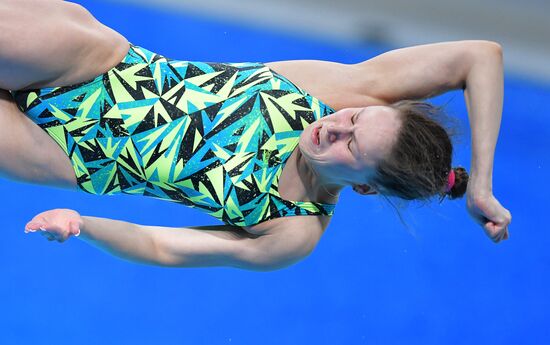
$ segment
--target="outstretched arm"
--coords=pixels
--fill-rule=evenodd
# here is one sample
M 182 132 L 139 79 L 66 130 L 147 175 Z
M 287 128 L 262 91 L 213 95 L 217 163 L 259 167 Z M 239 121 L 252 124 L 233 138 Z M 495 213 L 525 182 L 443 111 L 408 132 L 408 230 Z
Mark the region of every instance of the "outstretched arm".
M 472 137 L 472 148 L 471 175 L 467 192 L 468 209 L 473 218 L 483 227 L 488 235 L 496 242 L 508 237 L 507 228 L 511 220 L 510 212 L 501 206 L 493 195 L 492 183 L 493 161 L 501 120 L 503 97 L 503 74 L 502 49 L 497 43 L 485 41 L 461 41 L 426 45 L 394 50 L 357 65 L 365 75 L 365 89 L 368 96 L 389 104 L 404 99 L 419 99 L 431 97 L 453 89 L 463 89 L 468 110 Z
M 199 230 L 190 227 L 186 228 L 174 228 L 155 226 L 145 226 L 122 221 L 103 218 L 83 216 L 80 238 L 93 245 L 116 256 L 132 261 L 156 265 L 184 267 L 211 266 L 243 266 L 244 262 L 240 260 L 246 245 L 250 245 L 253 239 L 248 237 L 236 228 L 214 226 Z
M 288 266 L 307 256 L 317 243 L 306 233 L 298 231 L 289 236 L 292 229 L 282 229 L 260 236 L 253 236 L 240 228 L 226 225 L 197 227 L 175 228 L 139 225 L 110 219 L 81 216 L 74 210 L 58 209 L 44 212 L 34 217 L 25 227 L 26 232 L 39 232 L 50 240 L 65 241 L 71 236 L 77 236 L 87 242 L 116 256 L 132 261 L 170 267 L 192 267 L 227 266 L 260 271 L 272 270 Z

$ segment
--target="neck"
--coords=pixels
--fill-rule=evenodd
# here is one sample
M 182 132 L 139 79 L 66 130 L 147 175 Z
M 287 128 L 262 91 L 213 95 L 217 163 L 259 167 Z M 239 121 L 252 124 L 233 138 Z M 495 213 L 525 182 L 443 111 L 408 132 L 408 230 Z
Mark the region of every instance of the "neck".
M 336 184 L 326 179 L 311 167 L 304 158 L 299 148 L 296 152 L 295 164 L 298 175 L 304 186 L 306 192 L 310 199 L 318 202 L 329 203 L 337 203 L 340 193 L 345 186 Z

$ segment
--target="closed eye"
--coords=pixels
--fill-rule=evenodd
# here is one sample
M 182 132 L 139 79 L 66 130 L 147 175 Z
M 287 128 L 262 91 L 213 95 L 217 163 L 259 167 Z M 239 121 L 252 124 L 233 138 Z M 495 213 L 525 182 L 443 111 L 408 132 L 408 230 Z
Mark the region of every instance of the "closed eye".
M 350 136 L 350 138 L 348 142 L 348 148 L 351 153 L 354 153 L 351 150 L 352 136 Z M 355 123 L 355 117 L 357 114 L 356 112 L 351 118 L 351 124 L 354 125 Z

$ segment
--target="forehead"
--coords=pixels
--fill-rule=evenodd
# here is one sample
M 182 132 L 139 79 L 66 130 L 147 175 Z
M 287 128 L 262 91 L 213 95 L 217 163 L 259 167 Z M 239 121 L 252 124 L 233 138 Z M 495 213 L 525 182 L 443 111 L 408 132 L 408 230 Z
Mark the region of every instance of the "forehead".
M 392 146 L 396 139 L 401 123 L 398 111 L 390 107 L 384 106 L 372 106 L 357 110 L 356 123 L 357 127 L 356 132 L 357 150 L 356 154 L 357 158 L 369 165 L 374 165 L 380 160 L 390 153 Z

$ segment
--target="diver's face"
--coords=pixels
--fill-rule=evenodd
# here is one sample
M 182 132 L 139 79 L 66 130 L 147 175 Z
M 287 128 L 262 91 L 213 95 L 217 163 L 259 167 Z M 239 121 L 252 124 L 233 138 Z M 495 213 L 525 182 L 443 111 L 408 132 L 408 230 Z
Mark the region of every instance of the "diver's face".
M 316 173 L 332 183 L 340 185 L 367 184 L 369 178 L 374 172 L 378 162 L 389 154 L 397 136 L 401 123 L 398 112 L 394 109 L 386 106 L 372 106 L 363 108 L 350 108 L 341 110 L 329 116 L 324 117 L 308 126 L 300 136 L 299 148 L 310 166 Z

